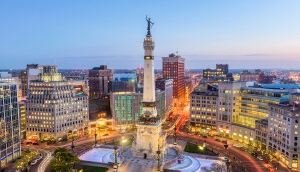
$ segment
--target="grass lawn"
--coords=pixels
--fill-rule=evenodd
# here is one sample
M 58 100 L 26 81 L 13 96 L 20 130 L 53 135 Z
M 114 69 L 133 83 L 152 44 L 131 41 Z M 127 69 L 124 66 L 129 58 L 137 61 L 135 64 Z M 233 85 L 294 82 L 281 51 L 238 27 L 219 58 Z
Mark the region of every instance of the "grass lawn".
M 83 172 L 107 172 L 108 170 L 108 168 L 101 167 L 87 166 L 82 166 L 81 170 L 82 168 L 83 170 Z
M 198 145 L 190 144 L 192 143 L 187 143 L 184 150 L 185 152 L 196 153 L 205 155 L 216 156 L 217 154 L 209 150 L 204 148 L 203 150 L 199 149 Z

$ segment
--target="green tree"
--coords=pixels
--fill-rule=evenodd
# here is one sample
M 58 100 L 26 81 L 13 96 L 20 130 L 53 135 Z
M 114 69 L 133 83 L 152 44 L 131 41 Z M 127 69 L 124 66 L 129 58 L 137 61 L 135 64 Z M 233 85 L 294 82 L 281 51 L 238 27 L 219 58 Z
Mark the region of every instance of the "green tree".
M 74 163 L 81 161 L 73 154 L 68 152 L 67 149 L 63 148 L 57 148 L 54 152 L 54 159 L 52 159 L 50 163 L 51 167 L 51 172 L 63 172 L 61 171 L 67 172 L 72 170 L 72 165 L 73 167 Z

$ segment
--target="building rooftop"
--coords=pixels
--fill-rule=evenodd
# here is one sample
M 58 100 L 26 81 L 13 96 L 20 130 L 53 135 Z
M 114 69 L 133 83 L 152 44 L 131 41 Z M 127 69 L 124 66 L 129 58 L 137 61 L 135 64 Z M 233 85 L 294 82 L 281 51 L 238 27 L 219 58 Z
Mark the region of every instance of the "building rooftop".
M 293 106 L 295 105 L 285 104 L 268 104 L 271 106 L 276 107 L 280 107 L 282 109 L 287 110 L 294 113 L 300 113 L 300 108 L 298 107 Z
M 115 74 L 113 75 L 114 81 L 130 81 L 131 80 L 136 81 L 137 77 L 137 75 L 135 74 L 130 74 L 124 73 L 122 74 Z
M 300 89 L 299 85 L 295 84 L 261 84 L 262 89 L 263 88 L 276 89 Z

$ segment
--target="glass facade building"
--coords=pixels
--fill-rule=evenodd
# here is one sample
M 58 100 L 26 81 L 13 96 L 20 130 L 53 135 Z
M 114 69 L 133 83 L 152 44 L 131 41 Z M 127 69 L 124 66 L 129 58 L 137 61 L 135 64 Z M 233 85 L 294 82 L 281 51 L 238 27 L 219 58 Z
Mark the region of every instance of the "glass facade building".
M 18 95 L 18 88 L 17 84 L 11 83 L 0 83 L 0 154 L 1 162 L 0 164 L 1 168 L 5 166 L 5 164 L 9 162 L 10 161 L 15 159 L 21 155 L 20 134 L 20 122 L 19 118 Z

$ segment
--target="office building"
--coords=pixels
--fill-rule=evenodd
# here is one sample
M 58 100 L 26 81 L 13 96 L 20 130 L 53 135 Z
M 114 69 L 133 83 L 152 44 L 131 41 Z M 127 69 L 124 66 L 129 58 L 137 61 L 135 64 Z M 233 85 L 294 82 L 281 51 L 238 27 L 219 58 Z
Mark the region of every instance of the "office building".
M 0 82 L 0 159 L 0 168 L 5 167 L 7 163 L 11 161 L 16 159 L 21 156 L 20 132 L 20 125 L 18 101 L 18 88 L 17 84 L 13 83 L 6 83 Z
M 203 78 L 206 82 L 211 83 L 217 84 L 217 83 L 225 81 L 233 81 L 233 77 L 232 73 L 229 73 L 229 68 L 228 64 L 216 64 L 216 69 L 207 69 L 203 70 Z
M 142 109 L 141 102 L 143 99 L 143 93 L 141 89 L 141 92 L 111 92 L 110 95 L 110 103 L 112 115 L 114 122 L 115 128 L 118 129 L 132 128 L 137 124 L 138 120 L 142 113 Z M 160 116 L 164 117 L 165 115 L 165 91 L 157 90 L 156 89 L 155 94 L 157 102 L 156 104 L 157 114 Z
M 162 68 L 163 78 L 169 79 L 173 79 L 173 98 L 182 99 L 184 99 L 185 90 L 184 75 L 185 70 L 184 72 L 185 59 L 178 55 L 176 55 L 173 53 L 168 56 L 170 57 L 162 57 Z
M 27 96 L 29 85 L 30 81 L 38 79 L 39 74 L 43 72 L 43 66 L 36 64 L 27 64 L 27 65 L 26 69 L 21 71 L 21 82 L 22 96 Z
M 191 126 L 190 131 L 204 135 L 211 135 L 211 136 L 215 135 L 216 130 L 217 114 L 218 91 L 218 90 L 217 86 L 215 86 L 207 84 L 199 84 L 190 95 L 190 128 Z
M 255 69 L 257 70 L 250 72 L 252 71 L 244 70 L 240 73 L 240 81 L 245 82 L 249 81 L 253 81 L 257 83 L 268 84 L 272 84 L 274 79 L 277 77 L 274 75 L 267 75 L 262 71 L 259 69 Z
M 74 90 L 74 83 L 62 80 L 61 74 L 57 72 L 57 66 L 43 66 L 43 72 L 39 74 L 39 80 L 32 80 L 29 85 L 28 95 L 26 101 L 26 124 L 27 122 L 26 135 L 27 139 L 36 140 L 65 140 L 74 136 L 84 135 L 88 133 L 88 124 L 89 120 L 88 111 L 88 99 L 87 95 L 83 93 L 83 91 Z
M 173 94 L 173 80 L 171 79 L 166 79 L 160 78 L 162 79 L 157 79 L 155 82 L 155 87 L 165 92 L 165 104 L 166 104 L 165 106 L 167 114 L 172 112 L 172 108 Z
M 268 127 L 268 144 L 267 142 L 268 149 L 268 153 L 279 160 L 285 164 L 290 168 L 294 168 L 296 170 L 300 170 L 300 141 L 299 136 L 300 114 L 300 108 L 295 106 L 294 104 L 270 104 L 269 108 Z M 300 95 L 298 92 L 298 96 L 300 99 Z
M 114 74 L 113 76 L 113 80 L 110 82 L 109 87 L 110 92 L 136 92 L 137 88 L 137 75 L 135 74 Z
M 109 93 L 109 83 L 112 79 L 113 81 L 113 70 L 109 69 L 108 69 L 106 65 L 102 65 L 99 67 L 94 67 L 93 69 L 89 70 L 87 79 L 89 84 L 89 91 L 90 99 L 97 99 L 102 98 L 107 94 Z

